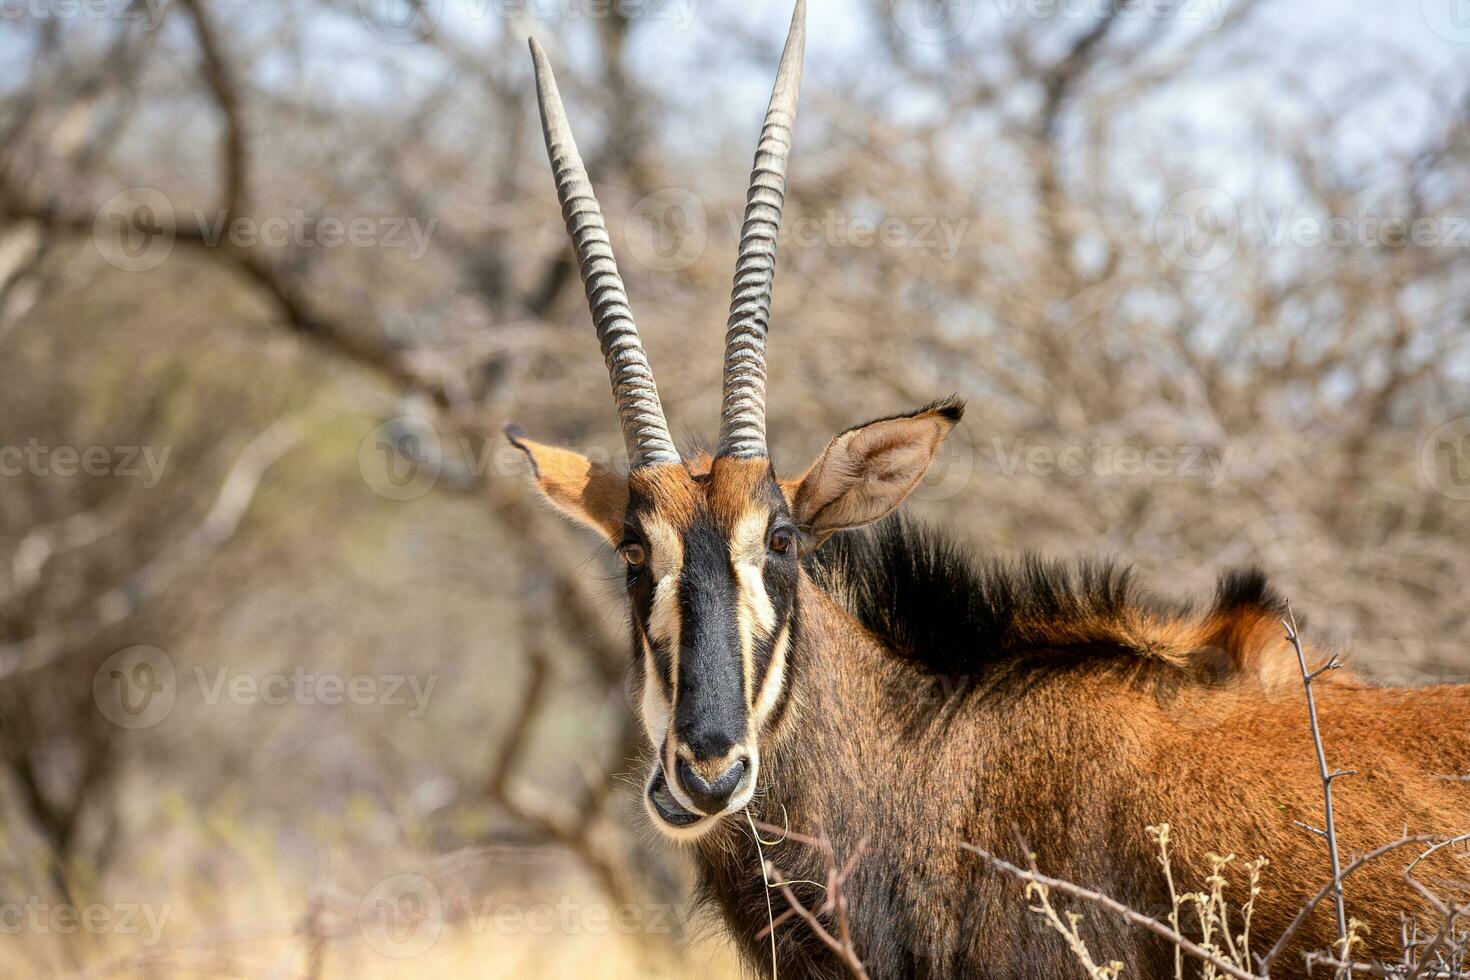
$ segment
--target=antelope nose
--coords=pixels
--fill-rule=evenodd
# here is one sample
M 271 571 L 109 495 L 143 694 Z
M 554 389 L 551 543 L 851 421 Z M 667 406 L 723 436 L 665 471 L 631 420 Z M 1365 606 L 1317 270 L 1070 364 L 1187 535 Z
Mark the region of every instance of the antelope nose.
M 712 815 L 720 812 L 744 781 L 749 768 L 747 757 L 741 756 L 711 783 L 693 769 L 686 760 L 680 759 L 677 768 L 677 776 L 681 786 L 692 802 L 705 814 Z

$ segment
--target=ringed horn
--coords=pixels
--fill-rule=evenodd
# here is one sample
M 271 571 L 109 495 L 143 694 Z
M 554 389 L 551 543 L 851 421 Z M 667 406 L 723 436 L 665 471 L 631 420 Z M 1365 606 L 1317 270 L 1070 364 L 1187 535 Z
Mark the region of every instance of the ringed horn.
M 567 231 L 571 238 L 601 351 L 608 369 L 631 468 L 681 462 L 666 423 L 653 376 L 630 309 L 623 281 L 618 271 L 606 227 L 584 165 L 573 138 L 552 70 L 541 46 L 532 37 L 530 45 L 543 132 Z
M 800 86 L 805 38 L 805 0 L 797 2 L 755 155 L 742 228 L 726 336 L 721 417 L 717 456 L 767 457 L 765 412 L 766 380 L 765 351 L 777 245 L 776 239 L 784 202 L 787 169 Z

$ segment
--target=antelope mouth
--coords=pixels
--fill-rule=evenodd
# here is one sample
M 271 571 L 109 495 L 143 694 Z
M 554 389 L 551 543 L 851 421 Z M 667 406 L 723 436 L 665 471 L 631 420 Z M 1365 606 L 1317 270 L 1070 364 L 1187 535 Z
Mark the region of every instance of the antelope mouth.
M 674 828 L 688 828 L 702 820 L 704 816 L 686 809 L 674 796 L 670 788 L 662 766 L 659 765 L 647 787 L 646 796 L 652 810 L 662 821 Z

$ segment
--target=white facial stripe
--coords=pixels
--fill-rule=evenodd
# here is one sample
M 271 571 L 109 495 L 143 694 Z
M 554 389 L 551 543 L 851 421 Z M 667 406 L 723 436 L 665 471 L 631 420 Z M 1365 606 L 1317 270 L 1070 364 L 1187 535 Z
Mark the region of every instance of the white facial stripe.
M 774 626 L 775 612 L 766 593 L 760 567 L 746 563 L 737 563 L 735 567 L 738 594 L 737 625 L 741 646 L 745 696 L 749 704 L 755 699 L 755 644 L 757 639 L 769 636 Z
M 656 584 L 648 624 L 648 635 L 669 651 L 671 677 L 678 677 L 681 620 L 678 596 L 683 554 L 682 540 L 670 524 L 654 516 L 643 521 L 642 529 L 650 552 L 650 572 Z M 645 675 L 640 707 L 643 722 L 651 744 L 663 753 L 673 714 L 673 706 L 665 695 L 653 651 L 645 639 Z
M 766 530 L 771 515 L 763 509 L 753 508 L 743 514 L 732 530 L 730 537 L 730 552 L 733 565 L 750 564 L 758 565 L 764 560 L 766 541 Z
M 677 579 L 682 569 L 683 550 L 682 539 L 673 527 L 665 521 L 655 517 L 650 517 L 643 520 L 641 528 L 650 551 L 650 568 L 654 581 L 659 584 L 670 578 Z
M 649 635 L 655 640 L 663 644 L 677 657 L 681 623 L 679 599 L 679 575 L 670 575 L 659 580 L 655 586 L 648 624 Z
M 683 554 L 682 541 L 670 525 L 655 518 L 644 521 L 643 532 L 647 539 L 650 552 L 650 570 L 655 583 L 654 596 L 648 625 L 650 636 L 671 650 L 676 658 L 680 633 L 680 623 L 678 593 Z
M 670 678 L 674 679 L 676 689 L 680 656 L 679 576 L 670 574 L 656 584 L 649 622 L 649 634 L 667 650 L 670 661 Z M 658 702 L 662 711 L 661 725 L 649 725 L 645 715 L 645 724 L 652 744 L 659 747 L 662 743 L 673 718 L 673 705 L 664 697 L 662 676 L 653 671 L 656 667 L 652 651 L 645 639 L 645 645 L 650 671 L 645 675 L 643 701 L 647 706 L 650 689 L 657 689 Z
M 764 586 L 762 569 L 760 565 L 741 563 L 734 565 L 739 582 L 740 614 L 743 628 L 747 617 L 762 637 L 770 636 L 775 626 L 776 613 Z M 743 642 L 748 642 L 748 637 L 743 637 Z
M 651 745 L 661 746 L 665 739 L 672 714 L 670 705 L 664 694 L 662 685 L 657 674 L 657 666 L 651 647 L 645 638 L 643 642 L 644 664 L 644 679 L 640 705 L 640 714 Z
M 789 626 L 783 626 L 774 644 L 770 665 L 753 709 L 752 730 L 759 733 L 767 718 L 774 709 L 781 693 L 784 682 L 786 660 L 789 643 Z
M 755 669 L 754 647 L 757 639 L 770 636 L 775 624 L 775 613 L 763 584 L 762 566 L 765 555 L 765 539 L 769 515 L 765 510 L 753 508 L 743 515 L 731 531 L 729 542 L 729 552 L 737 580 L 737 625 L 740 635 L 744 681 L 747 703 L 754 701 Z

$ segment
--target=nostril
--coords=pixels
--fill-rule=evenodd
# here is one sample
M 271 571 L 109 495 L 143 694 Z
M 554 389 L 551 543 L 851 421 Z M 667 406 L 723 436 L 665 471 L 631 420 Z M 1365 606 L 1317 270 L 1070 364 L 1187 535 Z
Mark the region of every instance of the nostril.
M 726 770 L 714 783 L 712 789 L 716 793 L 728 796 L 739 786 L 743 779 L 747 768 L 747 761 L 746 757 L 741 757 Z
M 687 761 L 681 759 L 678 763 L 678 774 L 680 783 L 691 795 L 697 797 L 710 794 L 713 790 L 712 785 L 696 772 Z
M 731 765 L 712 782 L 700 775 L 686 760 L 680 759 L 677 766 L 677 774 L 680 783 L 693 802 L 706 812 L 720 810 L 743 781 L 748 769 L 748 757 L 742 757 Z

